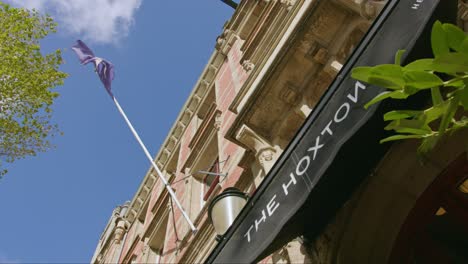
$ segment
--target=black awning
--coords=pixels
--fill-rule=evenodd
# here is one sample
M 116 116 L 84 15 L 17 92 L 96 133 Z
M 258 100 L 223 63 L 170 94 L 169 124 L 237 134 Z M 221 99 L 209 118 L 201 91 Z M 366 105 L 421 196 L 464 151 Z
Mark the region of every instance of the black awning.
M 365 111 L 363 105 L 383 90 L 357 81 L 350 77 L 352 68 L 359 66 L 393 63 L 396 50 L 417 51 L 416 43 L 421 35 L 429 29 L 436 10 L 450 12 L 456 9 L 456 1 L 430 0 L 390 0 L 313 111 L 279 159 L 257 191 L 249 201 L 227 233 L 224 240 L 219 243 L 207 260 L 208 263 L 251 263 L 271 252 L 277 244 L 286 243 L 291 238 L 300 234 L 303 221 L 294 221 L 307 216 L 308 225 L 323 225 L 327 218 L 321 217 L 322 213 L 328 215 L 338 209 L 344 199 L 343 193 L 348 194 L 354 189 L 353 184 L 339 188 L 329 188 L 334 185 L 332 179 L 342 179 L 344 184 L 351 178 L 362 178 L 366 176 L 364 167 L 358 168 L 360 155 L 368 168 L 379 159 L 366 157 L 362 151 L 379 148 L 378 139 L 382 134 L 372 132 L 383 130 L 383 126 L 373 127 L 366 124 L 377 109 L 377 105 Z M 327 204 L 327 200 L 333 200 L 335 196 L 342 197 L 341 202 Z M 351 138 L 360 138 L 366 145 L 360 147 L 356 140 L 351 144 Z M 315 208 L 305 213 L 299 211 L 307 201 L 308 209 Z M 353 155 L 347 162 L 347 155 Z M 383 154 L 374 152 L 374 156 Z

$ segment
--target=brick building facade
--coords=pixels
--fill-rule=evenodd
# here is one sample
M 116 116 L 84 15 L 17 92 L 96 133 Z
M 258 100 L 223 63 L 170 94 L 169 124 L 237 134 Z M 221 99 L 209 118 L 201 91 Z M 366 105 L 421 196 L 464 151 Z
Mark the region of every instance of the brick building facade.
M 208 203 L 226 187 L 235 187 L 249 194 L 254 194 L 307 117 L 311 112 L 387 1 L 323 0 L 242 0 L 218 38 L 212 55 L 154 160 L 162 170 L 198 231 L 194 234 L 176 207 L 154 171 L 150 168 L 130 203 L 119 207 L 115 210 L 98 244 L 91 263 L 200 263 L 206 260 L 216 246 L 215 233 L 207 215 Z M 454 142 L 464 135 L 457 135 L 441 147 L 432 159 L 438 166 L 420 168 L 416 159 L 398 159 L 415 151 L 415 142 L 396 144 L 376 168 L 374 176 L 366 179 L 336 216 L 313 242 L 305 235 L 292 239 L 260 262 L 265 263 L 338 263 L 340 258 L 350 260 L 342 263 L 379 263 L 383 259 L 388 260 L 393 243 L 397 238 L 399 229 L 380 228 L 384 217 L 394 217 L 398 228 L 418 198 L 436 177 L 465 150 Z M 403 197 L 393 193 L 381 194 L 389 190 L 382 186 L 394 182 L 393 174 L 407 175 L 410 171 L 428 175 L 416 180 L 412 177 L 399 180 L 400 184 L 392 191 L 404 193 Z M 467 17 L 464 4 L 460 3 L 460 24 Z M 221 176 L 209 175 L 206 171 L 215 172 Z M 395 194 L 402 199 L 395 202 Z M 372 241 L 381 241 L 375 246 Z M 393 212 L 388 216 L 383 212 Z

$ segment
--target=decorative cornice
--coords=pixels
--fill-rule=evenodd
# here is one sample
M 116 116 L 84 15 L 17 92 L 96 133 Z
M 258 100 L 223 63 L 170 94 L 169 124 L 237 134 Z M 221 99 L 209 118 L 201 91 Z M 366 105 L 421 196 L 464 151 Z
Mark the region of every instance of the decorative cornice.
M 257 50 L 263 50 L 262 56 L 258 57 L 258 61 L 252 61 L 255 65 L 254 69 L 250 72 L 249 76 L 240 89 L 229 107 L 229 110 L 235 113 L 239 114 L 252 94 L 264 79 L 268 71 L 275 67 L 268 67 L 277 61 L 280 55 L 280 50 L 284 49 L 292 43 L 286 41 L 295 33 L 297 24 L 299 24 L 303 17 L 308 15 L 311 12 L 306 12 L 307 9 L 309 11 L 320 1 L 304 0 L 299 2 L 284 18 L 275 20 L 275 25 L 270 25 L 267 27 L 275 28 L 275 31 L 268 34 L 268 39 L 264 39 L 262 46 L 257 48 Z M 235 123 L 231 128 L 228 132 L 228 137 L 234 139 L 237 128 Z M 244 54 L 243 61 L 251 60 Z
M 222 34 L 218 36 L 216 40 L 215 49 L 225 56 L 227 56 L 227 55 L 231 49 L 235 41 L 239 39 L 238 35 L 233 31 L 228 28 L 225 28 Z

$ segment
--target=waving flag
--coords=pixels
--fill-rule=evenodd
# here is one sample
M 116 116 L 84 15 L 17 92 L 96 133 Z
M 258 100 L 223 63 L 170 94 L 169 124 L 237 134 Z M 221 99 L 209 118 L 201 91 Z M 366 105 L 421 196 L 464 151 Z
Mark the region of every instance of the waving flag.
M 114 78 L 114 68 L 113 64 L 106 60 L 95 56 L 89 47 L 81 40 L 77 40 L 77 43 L 71 48 L 76 54 L 83 65 L 93 62 L 95 66 L 95 70 L 107 91 L 112 98 L 113 96 L 111 89 L 111 83 Z
M 93 62 L 95 66 L 95 70 L 99 76 L 106 89 L 116 106 L 118 110 L 126 122 L 131 131 L 143 150 L 146 156 L 150 162 L 179 209 L 181 210 L 182 214 L 188 223 L 194 234 L 198 230 L 194 225 L 178 200 L 174 192 L 169 183 L 165 178 L 162 172 L 158 167 L 135 129 L 115 97 L 113 95 L 111 91 L 111 83 L 114 78 L 114 65 L 108 61 L 98 57 L 96 57 L 89 47 L 87 47 L 85 43 L 78 39 L 77 42 L 72 48 L 83 65 Z

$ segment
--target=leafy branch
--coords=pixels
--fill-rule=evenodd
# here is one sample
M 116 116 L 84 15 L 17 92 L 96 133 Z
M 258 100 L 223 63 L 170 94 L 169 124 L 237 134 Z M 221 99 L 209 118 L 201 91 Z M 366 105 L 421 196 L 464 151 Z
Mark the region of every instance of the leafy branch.
M 394 130 L 396 134 L 381 140 L 381 143 L 391 141 L 407 139 L 422 139 L 418 150 L 420 154 L 429 152 L 435 146 L 442 136 L 468 127 L 468 116 L 466 115 L 468 108 L 468 35 L 455 25 L 436 21 L 432 27 L 431 38 L 431 45 L 434 57 L 416 60 L 404 66 L 401 65 L 401 58 L 405 51 L 401 49 L 395 54 L 395 64 L 384 64 L 371 67 L 355 67 L 352 72 L 352 77 L 370 84 L 386 88 L 388 89 L 374 98 L 365 105 L 365 109 L 376 103 L 389 98 L 403 100 L 421 91 L 430 90 L 432 106 L 422 110 L 393 110 L 384 115 L 384 121 L 391 121 L 384 130 Z
M 12 7 L 0 1 L 0 62 L 0 178 L 7 173 L 5 165 L 28 156 L 33 156 L 40 152 L 44 152 L 52 147 L 50 139 L 60 133 L 56 124 L 52 123 L 53 103 L 59 94 L 53 89 L 63 84 L 67 74 L 59 70 L 59 66 L 63 63 L 61 51 L 57 50 L 47 54 L 41 53 L 40 41 L 50 33 L 55 33 L 57 25 L 50 16 L 40 14 L 36 11 Z

